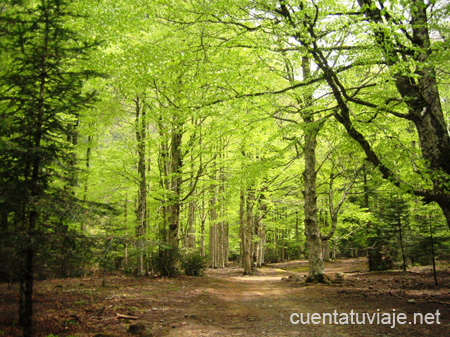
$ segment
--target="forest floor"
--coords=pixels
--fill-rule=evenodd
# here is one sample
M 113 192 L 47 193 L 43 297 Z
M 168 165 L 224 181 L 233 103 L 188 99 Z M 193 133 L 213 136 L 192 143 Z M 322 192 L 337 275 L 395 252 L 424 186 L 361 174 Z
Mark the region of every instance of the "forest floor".
M 300 261 L 272 264 L 260 269 L 256 276 L 242 276 L 242 270 L 236 267 L 221 269 L 207 269 L 204 277 L 190 277 L 166 278 L 113 276 L 47 280 L 36 282 L 35 301 L 35 336 L 78 336 L 83 337 L 134 336 L 279 336 L 450 336 L 450 270 L 442 267 L 438 275 L 439 286 L 435 286 L 430 267 L 413 268 L 408 271 L 367 272 L 367 259 L 359 258 L 326 263 L 326 273 L 333 278 L 336 273 L 344 273 L 344 283 L 322 284 L 304 284 L 304 276 L 307 272 L 307 261 Z M 17 325 L 17 287 L 0 283 L 0 336 L 20 336 Z M 325 323 L 315 324 L 291 324 L 291 314 L 294 321 L 299 321 L 301 313 L 305 322 L 307 313 L 319 315 L 331 312 Z M 426 322 L 434 324 L 414 324 L 414 313 L 428 314 Z M 374 320 L 371 325 L 366 317 L 365 324 L 356 324 L 356 312 L 361 322 L 363 312 L 373 316 Z M 393 317 L 407 316 L 407 324 L 392 326 Z M 352 310 L 355 324 L 351 324 Z M 329 322 L 331 314 L 336 321 Z

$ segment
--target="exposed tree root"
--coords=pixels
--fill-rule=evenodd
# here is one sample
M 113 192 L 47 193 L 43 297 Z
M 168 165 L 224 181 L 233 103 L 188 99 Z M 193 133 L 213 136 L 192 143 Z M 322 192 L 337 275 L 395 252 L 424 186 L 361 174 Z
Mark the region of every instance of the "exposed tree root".
M 311 275 L 306 278 L 305 282 L 308 283 L 318 283 L 331 284 L 332 282 L 332 281 L 329 276 L 328 276 L 325 274 L 320 274 L 316 275 Z

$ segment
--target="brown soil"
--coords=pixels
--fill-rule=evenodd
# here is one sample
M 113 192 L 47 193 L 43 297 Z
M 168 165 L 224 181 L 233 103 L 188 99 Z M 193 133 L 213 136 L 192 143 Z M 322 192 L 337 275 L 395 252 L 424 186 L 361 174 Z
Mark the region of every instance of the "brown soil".
M 137 332 L 139 336 L 370 336 L 450 336 L 450 271 L 442 269 L 438 274 L 439 286 L 435 287 L 430 268 L 417 268 L 404 273 L 399 271 L 367 273 L 367 260 L 361 258 L 337 261 L 326 265 L 326 272 L 333 280 L 336 273 L 344 272 L 344 282 L 329 284 L 308 284 L 304 282 L 307 266 L 306 261 L 297 261 L 275 264 L 259 269 L 256 276 L 241 276 L 243 270 L 233 267 L 215 270 L 207 270 L 204 277 L 153 278 L 149 277 L 137 278 L 121 276 L 108 276 L 104 287 L 102 277 L 97 277 L 49 280 L 36 282 L 35 303 L 35 326 L 36 336 L 124 336 L 133 336 L 130 331 L 130 325 L 140 324 L 145 327 Z M 341 320 L 339 324 L 291 324 L 290 319 L 291 313 L 311 313 L 348 313 L 391 314 L 395 308 L 395 314 L 405 313 L 408 320 L 412 322 L 414 313 L 430 314 L 435 322 L 435 312 L 439 310 L 439 324 L 410 324 L 398 325 L 391 329 L 391 324 L 349 324 Z M 3 284 L 0 287 L 0 336 L 20 336 L 20 331 L 17 326 L 17 287 Z

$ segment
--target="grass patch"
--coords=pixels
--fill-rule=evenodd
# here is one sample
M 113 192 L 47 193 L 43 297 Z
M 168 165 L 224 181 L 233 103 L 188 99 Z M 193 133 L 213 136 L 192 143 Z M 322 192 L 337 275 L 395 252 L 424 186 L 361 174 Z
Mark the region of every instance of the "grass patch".
M 78 300 L 74 302 L 74 304 L 79 305 L 84 305 L 88 303 L 88 301 L 84 300 Z
M 308 272 L 309 270 L 309 266 L 305 265 L 307 266 L 300 266 L 292 268 L 287 268 L 286 270 L 290 272 L 299 272 L 297 273 L 304 272 Z
M 275 268 L 263 266 L 262 265 L 261 269 L 269 270 L 279 272 L 286 272 L 286 269 Z

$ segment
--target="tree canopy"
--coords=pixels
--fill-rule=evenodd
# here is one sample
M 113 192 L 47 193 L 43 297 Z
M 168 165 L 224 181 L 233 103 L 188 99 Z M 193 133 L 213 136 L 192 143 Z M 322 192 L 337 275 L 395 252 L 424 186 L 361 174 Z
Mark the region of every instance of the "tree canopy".
M 308 257 L 311 277 L 323 280 L 323 259 L 366 253 L 377 268 L 391 268 L 379 262 L 388 255 L 406 264 L 427 241 L 431 216 L 437 232 L 438 253 L 446 257 L 450 224 L 449 41 L 449 4 L 442 0 L 277 1 L 273 0 L 167 1 L 90 1 L 38 0 L 34 1 L 8 1 L 0 6 L 0 219 L 2 233 L 7 234 L 1 254 L 13 253 L 20 259 L 21 313 L 25 334 L 30 335 L 32 282 L 37 264 L 48 275 L 71 276 L 95 265 L 106 270 L 117 268 L 139 275 L 174 275 L 204 261 L 213 268 L 223 268 L 229 259 L 237 259 L 247 275 L 266 262 Z M 2 278 L 12 277 L 14 265 L 9 266 Z M 48 267 L 49 251 L 53 253 L 54 268 Z M 401 242 L 401 252 L 392 248 L 392 242 Z

